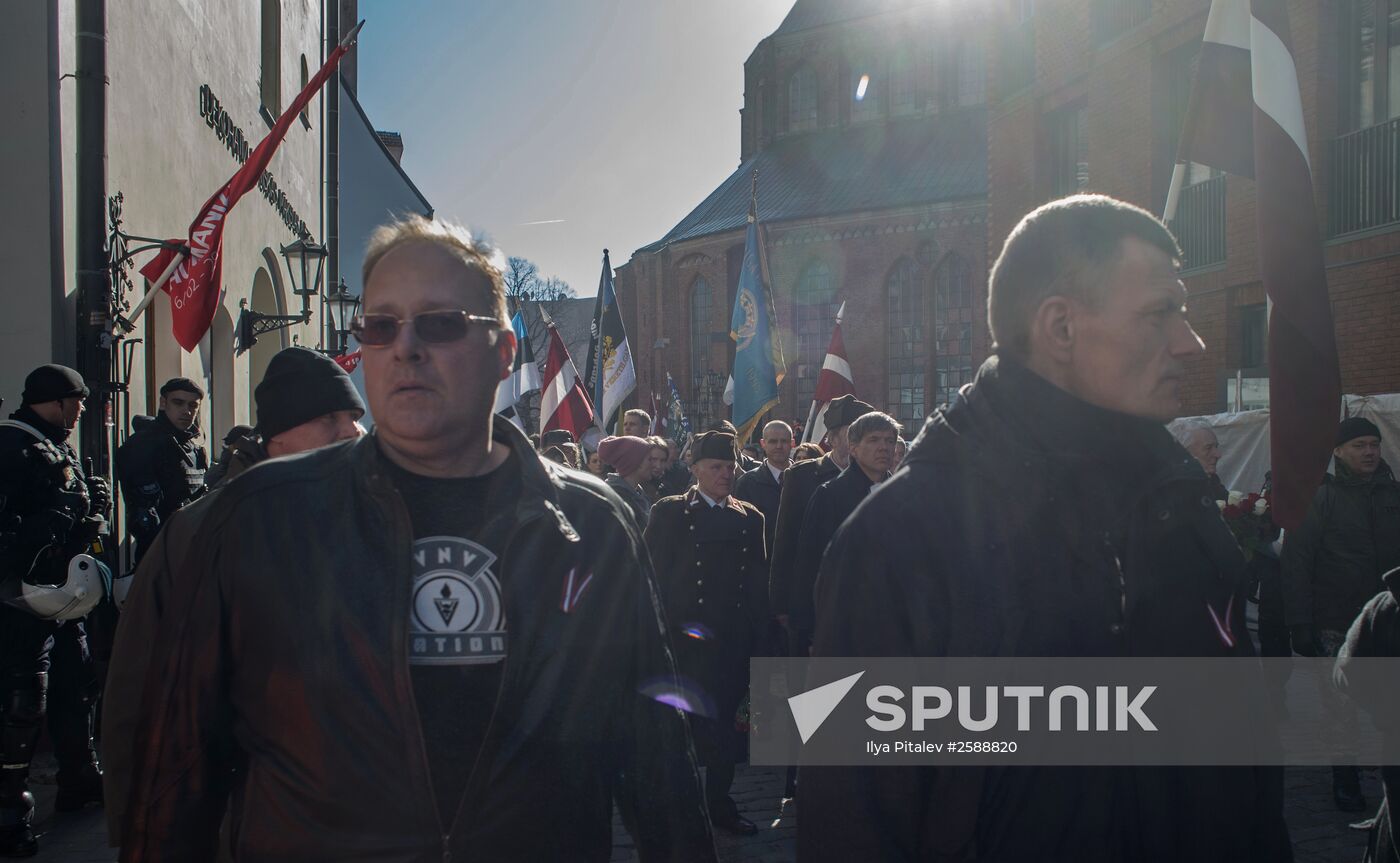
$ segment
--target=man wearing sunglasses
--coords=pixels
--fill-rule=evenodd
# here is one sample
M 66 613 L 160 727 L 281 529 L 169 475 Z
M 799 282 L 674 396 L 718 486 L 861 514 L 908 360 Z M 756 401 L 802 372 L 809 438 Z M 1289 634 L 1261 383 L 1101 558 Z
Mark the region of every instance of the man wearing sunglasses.
M 232 799 L 235 859 L 489 860 L 608 860 L 612 803 L 616 799 L 644 860 L 715 860 L 686 723 L 673 706 L 678 690 L 648 559 L 622 503 L 601 481 L 544 463 L 512 424 L 491 422 L 495 389 L 511 369 L 515 338 L 506 323 L 502 278 L 483 247 L 462 229 L 414 217 L 376 233 L 364 262 L 364 314 L 354 323 L 375 430 L 366 437 L 263 466 L 222 491 L 218 510 L 187 531 L 180 513 L 150 551 L 149 566 L 188 568 L 157 633 L 137 746 L 137 775 L 125 825 L 122 860 L 211 859 L 225 803 Z M 304 513 L 316 513 L 315 533 L 305 531 Z

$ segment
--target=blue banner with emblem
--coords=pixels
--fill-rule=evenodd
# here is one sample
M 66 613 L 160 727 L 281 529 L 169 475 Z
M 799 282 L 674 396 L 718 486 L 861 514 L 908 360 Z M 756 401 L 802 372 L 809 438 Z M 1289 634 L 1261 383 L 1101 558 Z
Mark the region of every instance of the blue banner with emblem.
M 730 336 L 736 343 L 733 371 L 734 386 L 732 416 L 740 444 L 747 442 L 754 428 L 766 412 L 779 403 L 779 371 L 776 365 L 773 339 L 775 321 L 771 320 L 772 308 L 768 300 L 760 263 L 761 254 L 755 212 L 751 209 L 747 226 L 745 249 L 731 324 Z

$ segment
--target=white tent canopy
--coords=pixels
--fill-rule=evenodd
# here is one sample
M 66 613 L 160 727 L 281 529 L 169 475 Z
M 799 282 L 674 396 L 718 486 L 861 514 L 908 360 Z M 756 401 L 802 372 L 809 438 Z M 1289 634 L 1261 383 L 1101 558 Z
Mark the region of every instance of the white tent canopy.
M 1269 411 L 1265 409 L 1241 412 L 1179 418 L 1167 426 L 1173 433 L 1180 425 L 1196 420 L 1203 421 L 1216 433 L 1221 449 L 1221 459 L 1217 468 L 1220 479 L 1228 489 L 1248 492 L 1260 490 L 1270 465 L 1269 426 Z M 1382 436 L 1382 455 L 1390 465 L 1400 470 L 1400 394 L 1344 395 L 1344 407 L 1339 416 L 1362 416 L 1377 424 Z

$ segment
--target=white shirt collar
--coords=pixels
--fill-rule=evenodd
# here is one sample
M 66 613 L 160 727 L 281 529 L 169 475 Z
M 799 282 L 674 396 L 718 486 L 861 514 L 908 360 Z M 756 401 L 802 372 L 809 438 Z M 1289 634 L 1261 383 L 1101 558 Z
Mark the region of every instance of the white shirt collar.
M 697 486 L 696 490 L 700 497 L 711 507 L 724 505 L 727 500 L 727 496 L 723 499 L 718 501 L 710 497 L 703 492 Z
M 773 476 L 776 481 L 780 481 L 780 478 L 783 472 L 783 469 L 777 467 L 765 459 L 764 464 Z

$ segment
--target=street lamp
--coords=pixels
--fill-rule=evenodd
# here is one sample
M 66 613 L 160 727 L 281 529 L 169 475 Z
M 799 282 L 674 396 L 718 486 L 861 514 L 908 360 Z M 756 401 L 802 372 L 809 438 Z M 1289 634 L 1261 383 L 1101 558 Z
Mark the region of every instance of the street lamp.
M 361 298 L 351 293 L 342 277 L 336 288 L 325 296 L 325 300 L 330 313 L 329 327 L 331 335 L 329 352 L 334 356 L 341 356 L 347 353 L 351 323 L 360 306 Z
M 240 300 L 240 314 L 236 330 L 235 351 L 240 354 L 252 347 L 259 336 L 284 328 L 308 323 L 311 319 L 310 297 L 320 294 L 324 263 L 328 253 L 326 247 L 304 237 L 280 248 L 285 260 L 293 294 L 302 297 L 302 311 L 295 315 L 273 315 L 250 309 L 246 299 Z
M 324 263 L 328 254 L 326 247 L 305 238 L 299 238 L 291 243 L 280 248 L 286 262 L 293 293 L 302 297 L 302 312 L 308 321 L 310 316 L 310 297 L 320 294 Z

